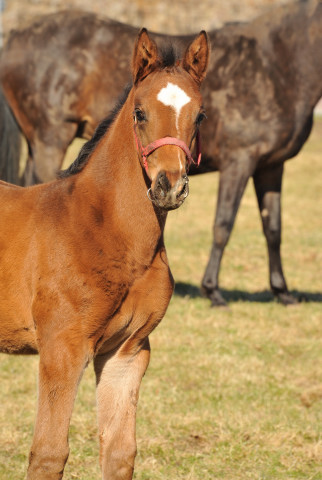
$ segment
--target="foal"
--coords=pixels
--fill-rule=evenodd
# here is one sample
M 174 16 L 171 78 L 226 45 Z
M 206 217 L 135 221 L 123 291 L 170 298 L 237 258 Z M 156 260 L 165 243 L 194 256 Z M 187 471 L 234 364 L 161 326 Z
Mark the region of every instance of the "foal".
M 24 189 L 0 182 L 1 215 L 0 220 L 0 351 L 13 354 L 40 353 L 38 409 L 28 471 L 28 480 L 61 480 L 68 455 L 68 430 L 78 384 L 88 363 L 93 359 L 97 382 L 97 400 L 100 441 L 100 460 L 103 480 L 131 480 L 136 452 L 135 419 L 140 382 L 149 362 L 150 351 L 148 336 L 164 316 L 173 291 L 173 284 L 163 240 L 163 234 L 167 211 L 181 206 L 188 193 L 187 165 L 192 159 L 189 147 L 198 135 L 199 124 L 204 115 L 199 88 L 207 70 L 209 51 L 207 36 L 203 31 L 189 45 L 181 62 L 163 64 L 155 44 L 143 28 L 137 38 L 132 61 L 133 86 L 115 118 L 102 123 L 91 140 L 84 146 L 77 160 L 56 181 Z

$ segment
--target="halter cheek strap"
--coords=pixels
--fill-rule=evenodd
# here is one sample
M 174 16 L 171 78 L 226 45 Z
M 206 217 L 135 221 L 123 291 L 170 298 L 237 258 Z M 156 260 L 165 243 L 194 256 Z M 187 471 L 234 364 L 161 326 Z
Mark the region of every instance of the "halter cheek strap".
M 173 145 L 177 146 L 183 150 L 186 155 L 189 164 L 193 163 L 198 166 L 199 166 L 201 159 L 201 149 L 200 134 L 198 129 L 196 136 L 197 161 L 194 160 L 190 151 L 187 145 L 181 140 L 174 137 L 167 136 L 160 139 L 154 141 L 144 147 L 143 146 L 137 134 L 137 123 L 135 120 L 134 127 L 134 134 L 137 148 L 138 152 L 142 155 L 143 164 L 146 171 L 148 174 L 148 169 L 147 158 L 152 152 L 161 147 L 167 145 Z

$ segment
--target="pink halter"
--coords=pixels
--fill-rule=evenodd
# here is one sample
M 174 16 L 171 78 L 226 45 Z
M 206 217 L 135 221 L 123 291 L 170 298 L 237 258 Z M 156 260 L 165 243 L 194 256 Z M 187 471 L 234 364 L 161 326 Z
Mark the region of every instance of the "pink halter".
M 194 160 L 190 151 L 187 145 L 181 140 L 174 137 L 167 136 L 160 139 L 154 141 L 144 147 L 143 146 L 137 134 L 136 127 L 137 123 L 135 120 L 134 125 L 134 134 L 136 142 L 137 149 L 140 154 L 141 152 L 144 168 L 148 174 L 148 170 L 147 157 L 153 152 L 157 149 L 163 146 L 168 145 L 175 145 L 181 148 L 187 156 L 188 162 L 190 164 L 192 163 L 199 166 L 201 159 L 201 149 L 200 134 L 198 129 L 196 136 L 197 162 Z

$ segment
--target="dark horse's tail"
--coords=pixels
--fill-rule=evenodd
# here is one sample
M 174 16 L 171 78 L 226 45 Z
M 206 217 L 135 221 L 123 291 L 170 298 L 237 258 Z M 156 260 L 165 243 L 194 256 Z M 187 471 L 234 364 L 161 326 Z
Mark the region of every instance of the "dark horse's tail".
M 12 183 L 19 184 L 19 163 L 21 147 L 21 135 L 19 127 L 15 119 L 3 93 L 1 86 L 0 87 L 0 179 Z

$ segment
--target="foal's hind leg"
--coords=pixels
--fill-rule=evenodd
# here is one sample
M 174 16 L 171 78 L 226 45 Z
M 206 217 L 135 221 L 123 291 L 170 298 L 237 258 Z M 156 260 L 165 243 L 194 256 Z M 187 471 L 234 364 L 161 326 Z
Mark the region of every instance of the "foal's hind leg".
M 141 380 L 149 363 L 150 351 L 148 338 L 139 351 L 131 354 L 122 348 L 113 356 L 108 355 L 100 355 L 95 358 L 94 362 L 97 379 L 97 393 L 98 421 L 100 436 L 100 460 L 103 480 L 132 480 L 136 450 L 136 411 Z
M 40 349 L 38 409 L 32 446 L 30 456 L 27 480 L 60 480 L 63 475 L 63 470 L 69 454 L 68 439 L 68 430 L 78 384 L 87 363 L 83 345 L 76 343 L 75 332 L 70 333 L 65 331 L 61 333 L 60 338 L 53 341 L 47 341 Z M 70 339 L 74 339 L 71 346 Z
M 281 242 L 281 207 L 280 202 L 282 181 L 283 169 L 283 163 L 272 169 L 262 170 L 255 173 L 253 178 L 264 232 L 267 243 L 269 259 L 270 281 L 271 288 L 273 292 L 284 305 L 296 303 L 296 299 L 289 294 L 283 272 L 280 250 Z

